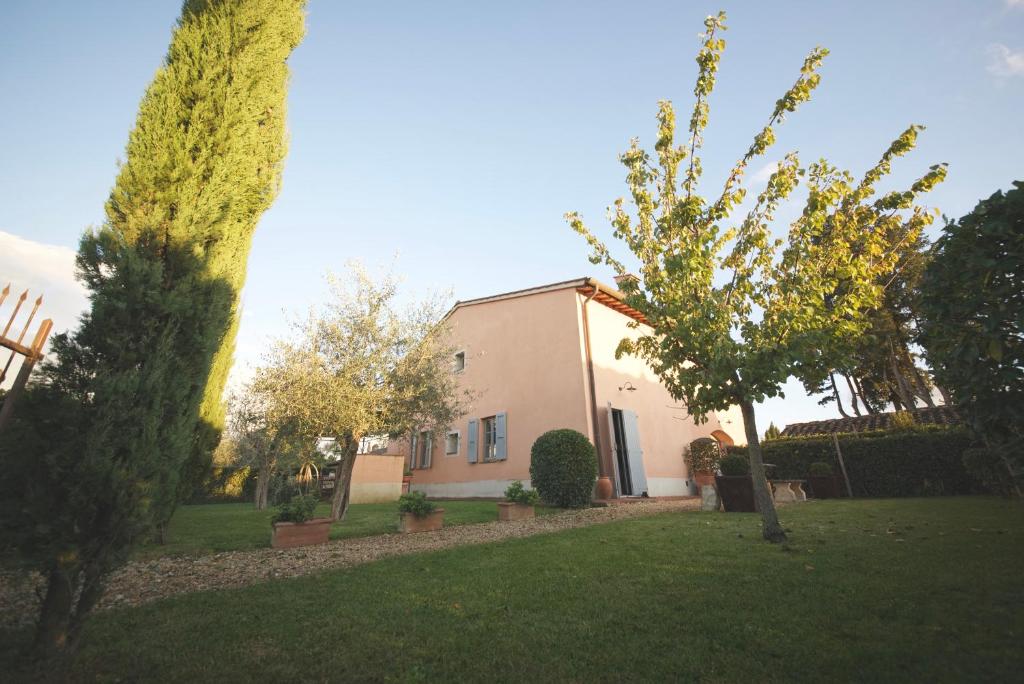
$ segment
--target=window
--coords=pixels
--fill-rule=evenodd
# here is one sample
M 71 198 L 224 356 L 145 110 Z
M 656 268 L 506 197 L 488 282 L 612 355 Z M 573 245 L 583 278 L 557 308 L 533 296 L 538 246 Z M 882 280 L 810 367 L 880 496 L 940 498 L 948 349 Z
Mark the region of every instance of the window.
M 496 417 L 492 416 L 482 419 L 483 445 L 483 461 L 496 461 L 497 429 Z
M 459 448 L 459 441 L 460 435 L 458 431 L 448 432 L 446 439 L 446 447 L 445 451 L 446 455 L 453 455 L 458 454 Z
M 454 368 L 455 372 L 462 372 L 465 368 L 466 357 L 464 351 L 460 351 L 454 354 Z
M 418 460 L 418 468 L 429 468 L 431 464 L 432 440 L 431 433 L 424 431 L 419 434 L 417 442 Z

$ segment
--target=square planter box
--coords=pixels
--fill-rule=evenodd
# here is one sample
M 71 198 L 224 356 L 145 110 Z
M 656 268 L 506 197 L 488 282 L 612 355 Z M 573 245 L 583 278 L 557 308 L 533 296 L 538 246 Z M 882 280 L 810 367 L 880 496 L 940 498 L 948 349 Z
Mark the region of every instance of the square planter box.
M 716 476 L 716 488 L 721 499 L 723 507 L 726 512 L 756 512 L 753 490 L 752 479 L 750 475 L 738 476 L 721 476 Z
M 274 523 L 271 547 L 277 549 L 283 549 L 324 543 L 328 541 L 332 520 L 328 518 L 316 518 L 302 523 L 282 522 Z
M 400 513 L 400 532 L 405 533 L 426 532 L 439 530 L 443 527 L 444 513 L 444 509 L 437 509 L 432 513 L 422 517 L 418 517 L 410 513 Z
M 535 517 L 535 506 L 509 502 L 498 502 L 498 519 L 501 521 L 512 521 L 533 518 Z
M 840 478 L 834 475 L 828 476 L 809 476 L 808 480 L 810 487 L 812 497 L 821 499 L 838 498 L 844 495 Z

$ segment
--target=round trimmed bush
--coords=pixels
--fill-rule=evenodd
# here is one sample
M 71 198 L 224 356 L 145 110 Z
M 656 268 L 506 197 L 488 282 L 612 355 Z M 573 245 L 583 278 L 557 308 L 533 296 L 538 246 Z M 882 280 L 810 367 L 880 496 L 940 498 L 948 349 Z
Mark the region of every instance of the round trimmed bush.
M 586 436 L 572 429 L 556 429 L 543 434 L 536 440 L 531 449 L 531 483 L 545 502 L 561 507 L 576 508 L 587 506 L 590 502 L 597 475 L 597 458 L 595 448 Z

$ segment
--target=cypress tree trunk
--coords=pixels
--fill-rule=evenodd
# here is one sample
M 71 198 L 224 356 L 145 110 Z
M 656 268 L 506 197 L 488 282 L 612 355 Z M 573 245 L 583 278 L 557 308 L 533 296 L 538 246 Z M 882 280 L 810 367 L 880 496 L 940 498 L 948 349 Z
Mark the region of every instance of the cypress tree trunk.
M 59 656 L 67 649 L 71 636 L 70 632 L 75 590 L 78 580 L 78 568 L 69 568 L 58 562 L 50 568 L 47 577 L 47 586 L 41 607 L 40 618 L 36 627 L 33 650 L 36 658 L 40 660 L 51 660 Z
M 754 407 L 752 403 L 744 400 L 740 402 L 744 425 L 745 433 L 748 443 L 748 450 L 755 501 L 762 517 L 764 539 L 774 543 L 780 543 L 786 541 L 786 535 L 779 521 L 770 489 L 765 474 L 761 447 L 756 424 Z

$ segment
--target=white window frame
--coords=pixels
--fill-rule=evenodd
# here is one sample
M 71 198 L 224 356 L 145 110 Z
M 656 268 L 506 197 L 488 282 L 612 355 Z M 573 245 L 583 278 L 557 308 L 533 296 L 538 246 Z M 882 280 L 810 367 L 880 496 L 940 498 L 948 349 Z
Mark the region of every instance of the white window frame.
M 486 463 L 493 462 L 497 462 L 496 455 L 497 433 L 497 428 L 496 415 L 492 415 L 480 419 L 481 431 L 480 447 L 481 451 L 481 461 Z M 491 427 L 488 431 L 488 423 Z
M 465 350 L 458 350 L 453 355 L 453 368 L 455 373 L 462 373 L 466 367 L 467 356 Z M 459 365 L 459 360 L 461 357 L 461 368 Z
M 452 456 L 458 456 L 461 450 L 461 432 L 457 430 L 453 431 L 446 432 L 445 449 L 445 456 L 451 457 Z M 448 440 L 454 436 L 455 440 L 455 451 L 449 451 L 449 444 Z

